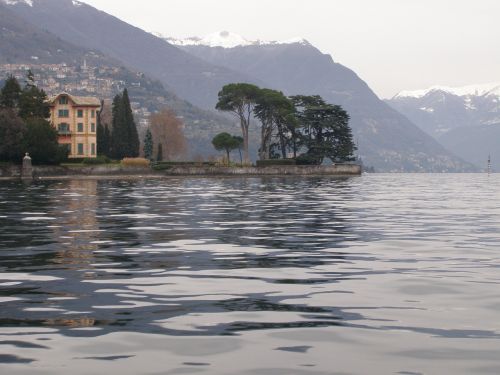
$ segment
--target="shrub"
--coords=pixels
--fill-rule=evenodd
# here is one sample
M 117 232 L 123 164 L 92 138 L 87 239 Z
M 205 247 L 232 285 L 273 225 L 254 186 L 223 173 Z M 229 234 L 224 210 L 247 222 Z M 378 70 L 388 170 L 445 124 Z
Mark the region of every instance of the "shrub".
M 313 155 L 305 154 L 301 154 L 303 155 L 299 155 L 295 160 L 297 165 L 319 165 L 317 158 L 312 156 Z
M 148 168 L 150 165 L 150 161 L 144 158 L 125 158 L 121 160 L 121 165 L 125 167 L 137 167 Z
M 108 157 L 104 155 L 100 155 L 95 158 L 87 158 L 83 159 L 82 163 L 86 165 L 90 165 L 109 164 L 111 161 L 112 160 Z
M 279 166 L 296 165 L 297 163 L 295 159 L 267 159 L 265 160 L 258 160 L 257 163 L 257 167 L 275 166 Z

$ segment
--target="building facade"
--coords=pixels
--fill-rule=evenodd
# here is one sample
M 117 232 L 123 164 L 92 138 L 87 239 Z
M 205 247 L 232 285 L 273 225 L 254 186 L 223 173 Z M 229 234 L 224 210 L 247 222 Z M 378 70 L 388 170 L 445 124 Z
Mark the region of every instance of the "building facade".
M 59 134 L 59 144 L 64 145 L 68 148 L 69 154 L 69 158 L 95 158 L 97 155 L 97 121 L 98 111 L 102 108 L 99 99 L 91 97 L 82 97 L 71 95 L 66 93 L 62 93 L 49 100 L 51 112 L 50 120 L 52 124 L 57 130 Z

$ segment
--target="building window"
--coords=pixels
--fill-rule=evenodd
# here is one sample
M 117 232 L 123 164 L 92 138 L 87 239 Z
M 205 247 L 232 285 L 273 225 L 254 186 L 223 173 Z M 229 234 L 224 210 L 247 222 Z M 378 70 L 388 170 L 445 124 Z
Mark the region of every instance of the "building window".
M 69 116 L 69 110 L 67 109 L 60 109 L 58 112 L 58 117 L 63 118 L 68 118 Z
M 94 143 L 92 143 L 91 146 L 91 155 L 96 155 L 96 148 Z
M 83 118 L 83 110 L 77 110 L 77 117 L 79 118 Z
M 65 123 L 62 123 L 58 125 L 58 130 L 59 134 L 70 134 L 69 124 Z
M 83 156 L 84 152 L 84 144 L 80 143 L 78 143 L 77 146 L 77 152 L 79 156 Z
M 95 133 L 96 129 L 95 128 L 95 123 L 91 123 L 91 132 L 94 133 Z
M 91 117 L 94 118 L 95 118 L 95 110 L 91 110 Z
M 77 132 L 82 133 L 84 132 L 84 124 L 82 123 L 78 123 L 77 126 Z
M 68 97 L 64 96 L 61 96 L 59 99 L 59 104 L 62 105 L 67 105 L 68 103 Z

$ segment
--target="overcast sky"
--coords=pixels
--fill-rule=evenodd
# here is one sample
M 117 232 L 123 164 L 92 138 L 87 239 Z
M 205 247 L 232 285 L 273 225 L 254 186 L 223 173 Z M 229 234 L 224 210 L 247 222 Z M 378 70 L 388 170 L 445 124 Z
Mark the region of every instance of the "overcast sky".
M 147 31 L 156 31 L 171 37 L 203 36 L 217 31 L 228 30 L 250 39 L 283 40 L 301 36 L 339 62 L 354 70 L 381 97 L 390 97 L 402 90 L 427 88 L 432 85 L 458 86 L 477 83 L 500 82 L 500 0 L 246 0 L 85 0 L 83 1 Z

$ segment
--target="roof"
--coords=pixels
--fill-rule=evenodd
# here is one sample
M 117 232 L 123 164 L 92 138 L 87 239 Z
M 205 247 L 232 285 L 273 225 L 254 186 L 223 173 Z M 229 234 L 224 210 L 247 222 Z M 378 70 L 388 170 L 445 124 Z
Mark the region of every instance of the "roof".
M 53 105 L 55 102 L 59 97 L 64 95 L 69 97 L 77 106 L 86 106 L 99 107 L 101 106 L 101 102 L 98 98 L 92 97 L 75 96 L 64 92 L 52 97 L 49 99 L 49 103 Z

